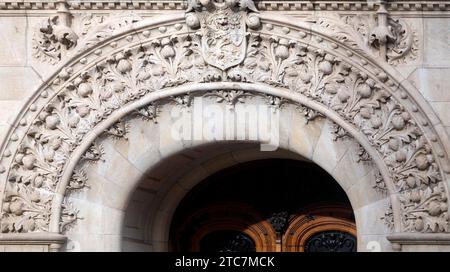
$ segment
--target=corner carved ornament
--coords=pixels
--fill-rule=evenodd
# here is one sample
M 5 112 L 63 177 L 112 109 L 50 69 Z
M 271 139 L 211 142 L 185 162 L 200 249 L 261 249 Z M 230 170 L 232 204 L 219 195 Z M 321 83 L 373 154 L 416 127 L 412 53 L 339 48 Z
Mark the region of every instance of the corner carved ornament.
M 396 80 L 397 74 L 386 64 L 334 37 L 333 33 L 304 22 L 293 23 L 283 19 L 258 13 L 250 1 L 192 1 L 186 14 L 143 21 L 130 20 L 128 24 L 122 25 L 123 31 L 102 29 L 105 35 L 93 35 L 85 49 L 58 68 L 58 72 L 42 85 L 22 110 L 1 148 L 0 179 L 4 185 L 1 206 L 1 233 L 63 232 L 79 218 L 79 211 L 65 197 L 75 190 L 83 190 L 90 185 L 85 170 L 88 164 L 101 160 L 103 153 L 100 136 L 126 138 L 127 127 L 125 119 L 135 116 L 157 122 L 158 107 L 166 103 L 188 106 L 194 95 L 214 95 L 219 103 L 240 103 L 244 97 L 264 96 L 272 107 L 282 107 L 284 102 L 298 105 L 312 123 L 318 117 L 326 117 L 334 122 L 336 139 L 351 135 L 361 146 L 359 153 L 361 160 L 372 160 L 379 170 L 376 187 L 385 191 L 389 195 L 390 205 L 385 218 L 395 232 L 449 232 L 448 191 L 445 181 L 450 173 L 449 161 L 443 143 L 446 139 L 433 128 L 431 120 L 410 90 Z

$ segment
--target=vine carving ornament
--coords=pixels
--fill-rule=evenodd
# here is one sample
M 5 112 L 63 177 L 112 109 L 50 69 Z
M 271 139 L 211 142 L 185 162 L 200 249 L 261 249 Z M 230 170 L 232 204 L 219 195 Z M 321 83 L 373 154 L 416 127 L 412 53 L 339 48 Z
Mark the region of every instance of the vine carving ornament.
M 305 29 L 276 25 L 261 19 L 252 1 L 211 1 L 191 1 L 185 18 L 188 29 L 179 23 L 158 28 L 148 27 L 122 37 L 126 45 L 119 47 L 112 42 L 90 53 L 96 55 L 94 65 L 87 65 L 84 57 L 75 65 L 82 65 L 81 69 L 67 67 L 62 69 L 49 88 L 42 90 L 40 95 L 28 109 L 30 114 L 16 126 L 20 129 L 12 133 L 2 153 L 2 177 L 7 179 L 2 208 L 1 232 L 8 233 L 49 231 L 54 196 L 68 163 L 86 135 L 112 114 L 130 103 L 166 89 L 193 83 L 227 82 L 243 84 L 256 84 L 284 90 L 330 110 L 367 140 L 387 171 L 387 181 L 377 177 L 377 188 L 386 188 L 385 182 L 391 184 L 391 194 L 398 195 L 402 231 L 415 232 L 449 232 L 448 195 L 439 161 L 445 159 L 445 155 L 433 149 L 440 143 L 425 125 L 424 118 L 414 102 L 400 98 L 391 90 L 396 87 L 394 79 L 366 60 L 364 65 L 355 65 L 362 60 L 354 53 L 348 55 L 348 49 L 339 47 L 336 42 L 318 34 L 305 33 Z M 75 168 L 66 192 L 83 189 L 89 185 L 84 168 Z M 78 211 L 65 201 L 60 216 L 60 231 L 71 225 L 78 217 Z M 102 144 L 95 140 L 79 161 L 93 163 L 101 161 L 103 152 Z M 133 114 L 156 122 L 159 102 L 136 109 Z M 126 140 L 127 125 L 120 120 L 102 134 Z M 309 121 L 313 121 L 324 113 L 307 107 L 303 110 Z M 234 101 L 238 91 L 219 93 L 222 101 Z M 346 136 L 349 132 L 336 125 L 336 139 Z M 272 96 L 269 100 L 272 105 L 280 104 L 284 98 Z M 361 161 L 372 160 L 364 150 L 359 150 Z M 184 104 L 190 100 L 182 96 L 174 98 Z M 134 35 L 139 37 L 140 44 L 133 44 Z M 72 36 L 62 35 L 68 40 Z

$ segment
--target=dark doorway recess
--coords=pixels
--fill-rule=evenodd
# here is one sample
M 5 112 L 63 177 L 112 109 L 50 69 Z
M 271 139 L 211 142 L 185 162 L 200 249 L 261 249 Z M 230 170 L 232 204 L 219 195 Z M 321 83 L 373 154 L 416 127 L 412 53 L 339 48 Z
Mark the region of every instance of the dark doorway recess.
M 192 189 L 180 203 L 174 215 L 171 227 L 171 243 L 173 251 L 306 251 L 305 245 L 308 241 L 311 250 L 326 250 L 319 246 L 318 241 L 326 242 L 327 237 L 334 240 L 337 236 L 325 235 L 333 231 L 343 234 L 347 238 L 355 242 L 350 251 L 356 250 L 356 243 L 353 211 L 345 192 L 329 174 L 315 164 L 302 161 L 279 159 L 269 159 L 243 163 L 223 170 L 208 177 Z M 311 241 L 316 241 L 316 247 L 312 247 Z

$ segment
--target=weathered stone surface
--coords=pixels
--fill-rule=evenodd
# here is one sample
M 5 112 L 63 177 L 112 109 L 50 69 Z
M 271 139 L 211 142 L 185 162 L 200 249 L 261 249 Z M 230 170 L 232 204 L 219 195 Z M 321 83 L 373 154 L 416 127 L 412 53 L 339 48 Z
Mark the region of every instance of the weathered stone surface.
M 0 38 L 2 41 L 2 50 L 0 50 L 0 66 L 25 66 L 26 64 L 27 56 L 26 51 L 27 45 L 26 41 L 27 37 L 27 18 L 23 17 L 0 17 L 0 26 L 1 24 Z
M 42 80 L 31 67 L 0 67 L 0 77 L 5 80 L 0 81 L 0 100 L 19 100 L 23 101 L 35 91 L 39 86 L 42 82 Z
M 426 100 L 433 102 L 441 102 L 450 101 L 450 95 L 448 91 L 448 87 L 450 84 L 450 79 L 447 75 L 450 73 L 450 69 L 445 67 L 439 68 L 434 68 L 431 67 L 427 68 L 420 68 L 414 71 L 409 78 L 409 79 L 416 87 L 419 90 Z
M 446 18 L 425 18 L 424 21 L 424 41 L 425 45 L 424 56 L 424 64 L 427 66 L 435 66 L 448 67 L 450 62 L 450 57 L 448 53 L 450 50 L 450 21 Z

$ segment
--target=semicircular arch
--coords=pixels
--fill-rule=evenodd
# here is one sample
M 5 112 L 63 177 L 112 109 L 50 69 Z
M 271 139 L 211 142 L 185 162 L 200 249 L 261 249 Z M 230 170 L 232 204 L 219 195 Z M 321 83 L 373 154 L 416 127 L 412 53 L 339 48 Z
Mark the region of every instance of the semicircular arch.
M 95 140 L 127 115 L 137 112 L 153 118 L 158 104 L 170 101 L 187 106 L 194 95 L 212 94 L 230 104 L 236 103 L 240 95 L 250 93 L 267 97 L 269 105 L 277 107 L 285 103 L 294 103 L 302 106 L 306 115 L 311 121 L 318 116 L 325 116 L 337 124 L 337 136 L 351 135 L 362 145 L 361 157 L 371 158 L 379 168 L 380 174 L 391 197 L 396 232 L 448 232 L 448 190 L 445 181 L 449 170 L 446 146 L 448 136 L 432 128 L 437 119 L 420 95 L 400 77 L 394 69 L 341 42 L 325 31 L 316 29 L 307 23 L 292 23 L 287 20 L 260 14 L 260 24 L 248 28 L 242 60 L 234 66 L 221 68 L 206 61 L 201 36 L 186 25 L 184 14 L 165 18 L 145 20 L 122 32 L 103 41 L 95 41 L 82 52 L 66 63 L 37 90 L 22 109 L 1 148 L 0 178 L 5 182 L 2 204 L 2 232 L 11 233 L 48 231 L 61 232 L 61 217 L 65 216 L 63 200 L 66 190 L 70 188 L 76 166 L 83 160 L 98 160 L 101 152 L 95 149 Z

